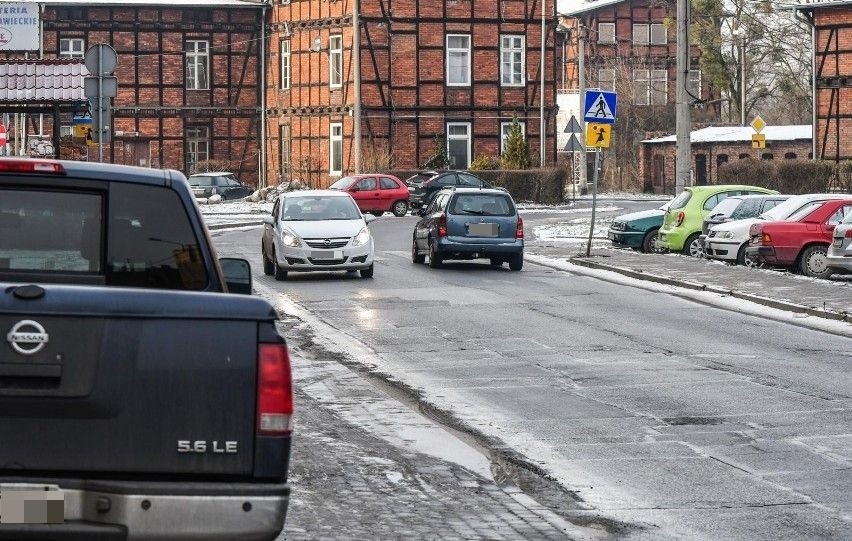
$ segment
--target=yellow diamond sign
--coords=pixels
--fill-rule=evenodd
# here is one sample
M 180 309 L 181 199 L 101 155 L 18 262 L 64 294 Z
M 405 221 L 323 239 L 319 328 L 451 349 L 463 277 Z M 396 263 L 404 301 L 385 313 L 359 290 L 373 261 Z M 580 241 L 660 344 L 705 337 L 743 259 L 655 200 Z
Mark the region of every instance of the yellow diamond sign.
M 760 134 L 766 126 L 765 122 L 760 116 L 756 116 L 758 117 L 754 118 L 750 125 L 754 129 L 756 133 Z

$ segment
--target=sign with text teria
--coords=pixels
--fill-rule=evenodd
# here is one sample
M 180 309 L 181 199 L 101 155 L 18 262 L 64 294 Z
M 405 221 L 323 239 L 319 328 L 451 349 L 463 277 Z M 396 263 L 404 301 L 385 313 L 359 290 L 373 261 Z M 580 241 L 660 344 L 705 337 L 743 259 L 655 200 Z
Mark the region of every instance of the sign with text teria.
M 0 51 L 20 51 L 39 50 L 39 8 L 37 3 L 14 3 L 0 2 Z

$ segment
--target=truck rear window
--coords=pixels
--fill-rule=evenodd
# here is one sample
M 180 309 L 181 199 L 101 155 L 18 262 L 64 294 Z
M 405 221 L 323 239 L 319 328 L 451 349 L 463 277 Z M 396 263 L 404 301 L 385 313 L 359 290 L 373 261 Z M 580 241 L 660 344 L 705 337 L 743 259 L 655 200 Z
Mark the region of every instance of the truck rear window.
M 182 203 L 175 192 L 162 187 L 117 183 L 112 183 L 108 193 L 35 190 L 13 187 L 0 189 L 0 273 L 9 272 L 17 276 L 74 274 L 103 276 L 107 285 L 192 290 L 204 289 L 208 282 L 207 272 L 195 234 Z

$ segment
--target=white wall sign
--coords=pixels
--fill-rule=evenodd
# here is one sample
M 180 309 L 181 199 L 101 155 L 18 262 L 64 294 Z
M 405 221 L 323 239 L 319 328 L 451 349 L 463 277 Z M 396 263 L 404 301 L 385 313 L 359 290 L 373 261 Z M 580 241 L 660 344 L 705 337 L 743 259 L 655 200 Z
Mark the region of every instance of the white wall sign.
M 9 51 L 39 50 L 39 11 L 38 4 L 32 3 L 0 3 L 0 50 Z

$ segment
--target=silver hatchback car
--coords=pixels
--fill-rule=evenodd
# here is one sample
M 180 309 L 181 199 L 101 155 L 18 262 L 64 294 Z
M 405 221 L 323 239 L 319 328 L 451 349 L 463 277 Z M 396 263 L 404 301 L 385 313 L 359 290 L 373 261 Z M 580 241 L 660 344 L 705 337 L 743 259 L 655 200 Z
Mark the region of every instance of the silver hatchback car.
M 833 234 L 832 242 L 827 253 L 827 264 L 830 269 L 837 273 L 852 273 L 852 213 L 845 215 L 844 220 L 835 227 Z

